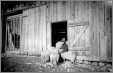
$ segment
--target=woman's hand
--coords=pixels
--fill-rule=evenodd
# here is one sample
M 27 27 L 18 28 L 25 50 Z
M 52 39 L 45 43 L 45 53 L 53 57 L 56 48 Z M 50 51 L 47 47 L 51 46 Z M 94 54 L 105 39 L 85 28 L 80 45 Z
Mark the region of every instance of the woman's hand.
M 63 52 L 63 49 L 59 49 L 58 52 L 61 53 Z

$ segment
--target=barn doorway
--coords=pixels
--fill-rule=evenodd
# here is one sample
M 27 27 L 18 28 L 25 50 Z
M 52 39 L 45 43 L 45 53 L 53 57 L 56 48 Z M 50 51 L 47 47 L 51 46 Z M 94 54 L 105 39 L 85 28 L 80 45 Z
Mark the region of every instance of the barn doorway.
M 56 46 L 54 45 L 63 38 L 65 38 L 67 41 L 67 21 L 61 21 L 59 22 L 55 22 L 51 23 L 52 31 L 52 46 Z

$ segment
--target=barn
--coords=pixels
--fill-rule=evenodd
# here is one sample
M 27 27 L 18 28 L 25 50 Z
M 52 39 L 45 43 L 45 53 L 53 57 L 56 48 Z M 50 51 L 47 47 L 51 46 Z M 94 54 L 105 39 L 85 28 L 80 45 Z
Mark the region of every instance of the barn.
M 2 42 L 1 47 L 2 48 L 1 52 L 4 53 L 9 53 L 14 52 L 19 54 L 32 55 L 36 56 L 39 55 L 45 54 L 46 50 L 47 50 L 51 47 L 55 47 L 56 43 L 62 39 L 63 38 L 65 38 L 68 43 L 67 43 L 69 51 L 73 51 L 78 59 L 81 57 L 85 60 L 89 60 L 94 61 L 98 59 L 112 59 L 112 2 L 110 1 L 72 1 L 67 1 L 63 0 L 65 1 L 5 1 L 1 2 L 2 7 L 1 8 L 2 10 L 1 15 L 2 21 L 0 26 L 2 26 L 0 30 L 1 37 Z

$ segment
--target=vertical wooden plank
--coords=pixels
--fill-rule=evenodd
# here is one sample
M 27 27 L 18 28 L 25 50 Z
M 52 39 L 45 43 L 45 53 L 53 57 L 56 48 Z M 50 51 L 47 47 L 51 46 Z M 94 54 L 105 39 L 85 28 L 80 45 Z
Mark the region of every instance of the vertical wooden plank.
M 70 39 L 69 32 L 70 34 L 69 30 L 69 26 L 68 28 L 69 23 L 69 19 L 70 13 L 69 14 L 70 10 L 69 11 L 70 7 L 69 9 L 70 4 L 68 0 L 66 3 L 66 14 L 67 26 L 67 34 L 68 46 L 70 49 L 69 39 L 70 41 L 69 37 Z
M 101 47 L 100 46 L 100 42 L 101 36 L 100 38 L 100 33 L 102 29 L 100 28 L 101 26 L 102 21 L 101 23 L 100 20 L 100 16 L 101 18 L 100 12 L 101 14 L 100 5 L 99 4 L 101 3 L 98 3 L 98 25 L 99 23 L 98 28 L 98 46 L 99 44 L 98 49 L 98 55 L 99 57 L 101 52 L 100 51 Z
M 29 26 L 30 24 L 30 30 L 28 30 L 32 32 L 29 34 L 33 34 L 30 36 L 32 37 L 28 39 L 33 42 L 32 43 L 30 50 L 34 50 L 34 26 L 35 28 L 34 17 L 35 17 L 34 14 L 34 8 L 32 8 L 31 10 L 30 8 L 30 13 L 31 17 L 30 15 L 31 20 Z M 30 43 L 31 45 L 31 42 Z
M 53 2 L 52 0 L 50 3 L 50 19 L 52 23 L 53 21 L 54 18 L 53 17 L 54 15 L 53 8 L 54 10 L 53 5 L 54 7 Z
M 95 35 L 94 28 L 95 30 L 94 24 L 95 16 L 94 18 L 95 14 L 95 5 L 91 2 L 90 6 L 91 4 L 91 22 L 89 22 L 93 25 L 91 27 L 92 31 L 91 29 L 92 33 L 92 37 L 91 42 L 92 47 L 91 51 L 92 55 L 95 55 L 96 49 L 94 48 L 96 48 L 94 43 L 95 39 Z
M 97 15 L 96 20 L 96 26 L 97 30 L 96 31 L 97 35 L 96 33 L 97 41 L 97 49 L 98 55 L 96 56 L 99 56 L 99 48 L 100 50 L 99 45 L 99 29 L 100 25 L 98 19 L 99 21 L 99 15 L 98 15 L 100 10 L 99 9 L 99 2 L 97 2 L 96 6 L 97 4 L 96 15 Z
M 74 20 L 78 19 L 78 13 L 79 9 L 78 11 L 79 7 L 78 9 L 79 5 L 79 1 L 75 1 L 74 4 L 74 16 L 75 14 L 74 18 L 75 16 Z M 77 33 L 76 29 L 77 31 L 78 27 L 77 27 L 74 28 L 76 32 L 75 33 L 76 37 L 78 37 L 78 35 L 76 35 Z M 78 45 L 78 43 L 76 43 L 76 48 Z
M 24 17 L 23 20 L 23 49 L 27 48 L 26 47 L 26 41 L 25 39 L 26 35 L 25 37 L 26 33 L 25 35 L 26 31 L 26 23 L 27 17 Z M 26 12 L 28 11 L 24 12 L 24 14 L 28 13 Z
M 69 20 L 70 18 L 70 1 L 67 1 L 66 4 L 66 20 Z
M 41 28 L 42 29 L 41 25 L 42 27 L 41 22 L 41 8 L 39 6 L 39 12 L 38 10 L 39 14 L 38 17 L 39 15 L 39 26 L 38 24 L 39 28 L 39 31 L 38 29 L 39 33 L 39 43 L 40 49 L 42 52 L 42 35 L 41 37 L 42 34 Z
M 98 20 L 98 4 L 96 2 L 95 7 L 96 7 L 95 10 L 95 16 L 94 23 L 95 29 L 94 30 L 95 34 L 93 35 L 95 35 L 95 39 L 94 43 L 96 47 L 95 50 L 96 50 L 95 55 L 96 56 L 98 56 L 98 39 L 99 41 L 98 36 L 98 25 L 99 27 Z
M 44 43 L 43 38 L 43 22 L 42 21 L 43 19 L 42 15 L 43 17 L 42 7 L 40 7 L 40 29 L 41 27 L 40 31 L 41 43 L 42 52 L 44 48 L 43 47 L 43 41 Z
M 19 48 L 21 51 L 22 47 L 21 49 L 21 43 L 22 31 L 22 13 L 19 20 L 20 26 L 20 30 L 19 28 L 20 32 L 20 43 Z
M 59 0 L 57 3 L 57 21 L 60 21 L 61 19 L 61 10 L 60 12 L 61 8 L 61 2 Z
M 52 38 L 51 35 L 52 35 L 51 32 L 52 32 L 51 27 L 51 23 L 53 22 L 52 18 L 53 10 L 53 6 L 52 2 L 53 4 L 52 0 L 49 5 L 49 11 L 48 9 L 49 15 L 49 23 L 47 24 L 48 26 L 48 34 L 49 32 L 48 37 L 50 37 L 48 42 L 51 42 L 49 45 L 52 46 Z M 57 10 L 58 10 L 58 9 L 57 8 Z
M 70 4 L 71 2 L 70 7 L 70 19 L 73 20 L 75 15 L 74 14 L 74 10 L 75 12 L 74 8 L 75 10 L 74 5 L 75 1 L 71 1 Z
M 51 21 L 50 12 L 51 14 L 50 7 L 50 2 L 48 2 L 47 10 L 46 15 L 46 19 L 47 29 L 46 33 L 47 31 L 47 47 L 48 49 L 51 45 L 51 31 L 50 33 L 51 27 Z
M 35 8 L 33 8 L 33 26 L 34 24 L 33 29 L 33 41 L 34 39 L 33 43 L 34 41 L 33 48 L 34 50 L 33 51 L 34 55 L 36 50 L 35 39 L 35 28 L 36 24 L 35 19 Z
M 94 15 L 93 10 L 93 5 L 91 1 L 90 4 L 90 12 L 91 10 L 90 18 L 90 22 L 91 26 L 90 29 L 92 29 L 91 32 L 91 40 L 90 38 L 91 42 L 91 53 L 93 56 L 93 48 L 94 50 L 93 46 L 94 48 L 93 44 L 94 38 L 93 25 L 94 16 L 92 15 Z
M 23 22 L 22 29 L 22 36 L 21 40 L 22 42 L 21 43 L 22 47 L 20 48 L 25 49 L 25 23 L 26 17 L 24 17 L 24 15 L 25 15 L 27 11 L 25 12 L 24 10 L 23 15 L 23 16 L 22 20 Z M 27 14 L 26 16 L 28 16 Z M 29 28 L 29 27 L 28 26 L 28 28 Z
M 70 31 L 71 28 L 69 28 L 70 14 L 70 1 L 67 1 L 66 6 L 66 13 L 67 25 L 67 33 L 68 39 L 67 37 L 69 44 L 68 45 L 70 50 L 71 48 L 70 39 L 71 37 L 70 36 L 71 32 L 70 34 L 71 29 Z
M 20 27 L 21 27 L 20 30 L 20 51 L 22 48 L 22 37 L 23 39 L 22 32 L 22 28 L 23 20 L 22 22 L 23 18 L 23 13 L 20 19 L 20 24 L 21 22 Z
M 93 56 L 94 54 L 95 49 L 94 51 L 95 48 L 94 45 L 95 47 L 94 42 L 95 38 L 94 33 L 95 35 L 94 28 L 94 14 L 95 16 L 94 11 L 94 4 L 92 4 L 92 13 L 91 11 L 92 15 L 91 18 L 92 16 L 92 22 L 91 20 L 92 26 L 92 34 L 93 32 L 92 38 L 93 36 L 92 43 L 92 51 L 91 52 Z
M 84 42 L 85 42 L 84 46 L 85 48 L 84 49 L 89 51 L 85 51 L 85 55 L 89 55 L 90 53 L 90 46 L 91 48 L 90 41 L 90 33 L 91 35 L 90 30 L 91 24 L 89 23 L 90 19 L 89 21 L 90 17 L 90 13 L 91 15 L 90 11 L 91 13 L 90 8 L 91 8 L 88 1 L 87 1 L 85 2 L 84 2 L 82 11 L 83 10 L 85 10 L 81 12 L 84 12 L 83 15 L 84 13 L 83 18 L 82 20 L 87 21 L 88 25 L 88 27 L 86 26 L 87 27 L 84 37 Z
M 30 48 L 30 45 L 28 43 L 29 43 L 29 39 L 28 38 L 29 35 L 27 37 L 27 27 L 29 28 L 28 17 L 29 17 L 29 14 L 28 17 L 26 17 L 23 19 L 23 23 L 24 23 L 24 29 L 23 30 L 24 30 L 24 34 L 23 35 L 24 35 L 24 49 L 29 49 Z M 26 12 L 28 12 L 27 10 Z M 28 25 L 28 26 L 27 26 Z M 28 31 L 29 32 L 29 31 Z M 27 39 L 28 39 L 28 40 Z M 28 45 L 27 45 L 28 44 Z
M 100 45 L 100 31 L 99 33 L 98 37 L 99 35 L 99 41 L 98 39 L 99 43 L 99 49 L 98 52 L 100 57 L 100 48 L 101 50 Z
M 104 31 L 106 31 L 104 29 L 105 25 L 104 27 L 105 22 L 104 18 L 105 20 L 105 16 L 104 12 L 105 14 L 104 10 L 104 6 L 101 5 L 100 8 L 102 9 L 99 9 L 100 11 L 99 15 L 100 13 L 100 17 L 99 21 L 101 21 L 100 24 L 100 49 L 101 53 L 100 51 L 100 57 L 105 57 L 106 55 L 106 45 L 105 42 L 106 44 L 106 39 L 104 35 Z
M 32 47 L 34 55 L 36 51 L 35 38 L 35 29 L 36 25 L 35 20 L 35 8 L 31 8 L 33 9 L 31 11 L 33 15 L 32 14 L 33 22 L 32 20 L 33 24 L 32 23 L 33 27 L 32 30 L 33 28 L 33 49 Z
M 53 20 L 54 22 L 57 21 L 57 10 L 56 12 L 57 8 L 57 2 L 53 2 Z
M 20 30 L 21 31 L 20 36 L 20 50 L 22 50 L 23 44 L 22 45 L 23 41 L 23 26 L 22 28 L 23 24 L 23 13 L 20 19 L 20 24 L 21 22 L 20 27 L 21 27 Z
M 30 22 L 32 21 L 30 9 L 27 10 L 28 16 L 27 18 L 26 16 L 25 28 L 26 28 L 25 31 L 25 43 L 26 41 L 25 45 L 26 43 L 25 47 L 27 47 L 24 49 L 30 50 L 32 47 L 32 41 L 31 42 L 30 37 L 32 39 L 32 36 L 30 35 L 34 35 L 32 33 L 33 28 L 32 30 L 32 23 Z M 30 19 L 31 17 L 31 20 Z M 28 27 L 28 28 L 27 29 L 27 27 Z M 31 31 L 30 32 L 30 30 L 31 30 Z
M 62 1 L 62 21 L 67 19 L 65 17 L 66 12 L 65 3 L 65 1 Z
M 38 33 L 37 30 L 38 27 L 37 26 L 36 20 L 38 19 L 36 18 L 36 8 L 34 8 L 34 49 L 35 49 L 35 52 L 36 52 L 38 47 L 37 47 L 38 45 L 35 44 L 37 43 L 37 39 L 38 37 L 36 37 L 37 36 L 37 33 Z M 38 52 L 37 52 L 38 53 Z M 35 53 L 36 54 L 36 53 Z
M 66 13 L 66 8 L 67 2 L 65 0 L 63 4 L 64 8 L 63 7 L 64 11 L 64 20 L 67 20 Z
M 57 21 L 60 21 L 65 20 L 65 3 L 62 1 L 58 1 L 57 4 Z
M 80 8 L 80 1 L 76 1 L 75 4 L 75 19 L 78 19 L 79 18 Z
M 22 21 L 23 21 L 22 29 L 21 42 L 21 48 L 24 49 L 29 49 L 27 47 L 31 46 L 26 44 L 29 44 L 29 38 L 28 40 L 29 35 L 27 35 L 27 32 L 30 32 L 26 30 L 29 29 L 29 19 L 28 21 L 29 15 L 29 10 L 25 10 L 23 13 L 23 17 Z M 27 27 L 27 25 L 28 25 L 28 26 Z
M 42 17 L 42 12 L 43 14 L 42 9 L 40 6 L 40 36 L 41 42 L 40 40 L 41 44 L 41 48 L 43 51 L 43 30 Z
M 82 13 L 82 7 L 81 9 L 82 3 L 80 0 L 78 3 L 78 17 L 77 17 L 80 21 L 82 17 L 81 15 Z
M 25 45 L 29 47 L 26 47 L 30 50 L 33 49 L 33 44 L 32 46 L 33 42 L 32 43 L 33 39 L 33 36 L 32 38 L 33 32 L 32 34 L 33 30 L 32 28 L 33 28 L 32 20 L 33 18 L 32 19 L 31 9 L 28 9 L 28 13 L 29 15 L 27 21 L 26 19 L 27 23 L 26 21 L 26 26 L 24 27 L 30 27 L 28 28 L 30 29 L 26 28 L 26 39 L 27 37 L 26 42 L 27 45 Z M 31 17 L 31 21 L 30 19 Z M 28 22 L 29 20 L 29 24 Z M 28 42 L 27 43 L 27 41 L 28 41 Z M 29 52 L 29 54 L 30 54 L 30 53 Z
M 41 50 L 40 45 L 40 41 L 39 28 L 40 30 L 39 25 L 40 27 L 39 22 L 39 17 L 40 19 L 39 14 L 39 7 L 36 7 L 35 12 L 35 47 L 38 54 L 40 54 Z
M 77 10 L 78 11 L 77 5 L 78 7 L 77 3 L 78 5 L 78 1 L 75 1 L 74 4 L 74 18 L 76 19 L 78 14 Z
M 76 20 L 75 18 L 76 22 L 80 22 L 82 17 L 81 14 L 81 8 L 82 2 L 80 1 L 76 2 L 79 3 L 77 5 L 77 9 L 76 14 L 77 12 L 77 17 Z M 76 42 L 77 46 L 75 47 L 80 47 L 81 41 L 81 39 Z M 80 28 L 78 27 L 76 27 L 79 32 L 80 30 Z M 74 34 L 78 37 L 77 38 L 79 37 L 79 33 L 78 35 Z M 81 31 L 83 31 L 82 29 Z M 76 30 L 75 29 L 75 31 L 76 31 Z
M 52 35 L 51 32 L 52 32 L 51 25 L 51 20 L 52 22 L 51 17 L 49 17 L 48 29 L 50 38 L 49 39 L 50 41 L 48 42 L 51 42 L 50 44 L 52 47 L 52 36 L 50 35 Z M 51 10 L 49 6 L 49 12 L 50 14 L 48 15 L 51 15 Z M 51 5 L 50 4 L 50 6 L 51 6 Z M 50 28 L 50 29 L 49 30 L 49 28 Z
M 46 20 L 46 6 L 42 6 L 42 21 L 41 19 L 42 23 L 42 25 L 43 31 L 42 29 L 43 34 L 42 38 L 43 36 L 43 38 L 42 42 L 43 40 L 43 47 L 45 51 L 46 49 L 46 22 L 45 24 Z
M 82 16 L 81 20 L 88 21 L 88 17 L 87 12 L 88 14 L 88 8 L 87 1 L 83 1 L 85 2 L 81 2 L 81 18 Z
M 91 55 L 91 48 L 92 50 L 91 46 L 92 37 L 92 33 L 91 29 L 92 31 L 91 26 L 92 26 L 91 21 L 91 2 L 87 2 L 88 8 L 88 17 L 89 29 L 89 47 L 87 52 L 86 53 L 87 55 Z
M 47 22 L 46 18 L 47 8 L 45 4 L 44 9 L 44 38 L 45 44 L 44 42 L 45 47 L 44 47 L 46 51 L 47 49 L 47 38 L 46 40 L 47 36 L 47 25 L 46 20 Z
M 90 4 L 89 1 L 85 1 L 87 2 L 84 2 L 84 8 L 85 14 L 83 18 L 84 21 L 87 21 L 88 27 L 85 34 L 85 46 L 88 51 L 86 51 L 90 53 L 90 48 L 88 47 L 91 47 L 90 42 L 90 33 L 91 35 L 90 30 L 91 32 L 90 28 L 91 24 L 90 23 L 90 19 L 89 21 L 91 14 L 90 16 L 91 13 L 90 8 L 91 8 L 89 4 Z

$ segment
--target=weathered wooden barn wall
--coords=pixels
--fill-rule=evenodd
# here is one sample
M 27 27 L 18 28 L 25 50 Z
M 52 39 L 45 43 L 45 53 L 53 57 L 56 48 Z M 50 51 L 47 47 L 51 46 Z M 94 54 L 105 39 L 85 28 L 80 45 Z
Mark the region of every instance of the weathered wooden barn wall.
M 46 36 L 47 32 L 46 27 L 47 29 L 46 22 L 46 6 L 42 6 L 40 7 L 34 8 L 25 10 L 24 12 L 23 10 L 23 22 L 22 29 L 23 27 L 22 31 L 23 35 L 22 33 L 21 42 L 22 42 L 21 44 L 21 48 L 27 50 L 28 50 L 33 53 L 41 53 L 39 52 L 43 50 L 41 49 L 46 49 L 46 39 L 47 41 Z
M 92 4 L 92 12 L 91 17 L 92 19 L 90 23 L 92 24 L 91 29 L 92 29 L 91 32 L 92 34 L 91 39 L 92 37 L 91 42 L 92 46 L 91 53 L 97 56 L 101 56 L 99 55 L 103 56 L 103 53 L 105 56 L 106 52 L 105 54 L 106 50 L 105 52 L 106 49 L 105 46 L 104 46 L 106 42 L 105 41 L 103 33 L 104 31 L 104 5 L 101 4 L 103 3 L 94 3 L 96 4 Z
M 44 5 L 37 7 L 29 9 L 24 10 L 23 13 L 23 23 L 22 27 L 21 44 L 21 49 L 26 49 L 33 53 L 41 53 L 42 50 L 46 50 L 47 48 L 51 46 L 51 23 L 54 22 L 62 21 L 67 20 L 68 24 L 67 31 L 68 29 L 68 35 L 67 33 L 68 38 L 69 48 L 70 50 L 74 50 L 78 52 L 78 55 L 93 55 L 102 57 L 111 56 L 111 54 L 110 52 L 112 48 L 111 47 L 111 24 L 109 20 L 106 19 L 110 18 L 109 11 L 110 11 L 108 6 L 104 4 L 105 3 L 101 1 L 95 2 L 97 1 L 71 1 L 58 1 L 54 2 L 50 1 L 52 2 L 48 2 Z
M 110 51 L 108 53 L 108 50 L 113 49 L 110 47 L 111 45 L 109 45 L 109 48 L 108 45 L 108 40 L 110 40 L 111 35 L 108 34 L 112 34 L 110 33 L 112 32 L 107 30 L 111 30 L 111 25 L 113 24 L 109 23 L 108 22 L 106 18 L 110 16 L 106 15 L 111 13 L 108 13 L 108 10 L 105 9 L 108 9 L 108 6 L 103 3 L 99 2 L 101 3 L 98 2 L 94 4 L 92 4 L 92 8 L 91 17 L 90 24 L 92 24 L 91 29 L 92 38 L 91 36 L 92 40 L 91 38 L 92 46 L 92 50 L 91 48 L 92 52 L 91 50 L 92 54 L 93 54 L 97 56 L 103 57 L 107 57 L 108 55 L 106 54 L 110 53 L 111 55 Z M 109 41 L 109 44 L 112 42 L 110 41 Z M 110 58 L 112 56 L 110 55 L 109 55 Z

